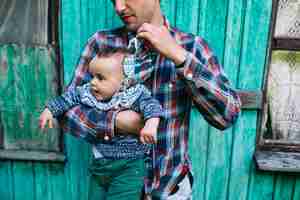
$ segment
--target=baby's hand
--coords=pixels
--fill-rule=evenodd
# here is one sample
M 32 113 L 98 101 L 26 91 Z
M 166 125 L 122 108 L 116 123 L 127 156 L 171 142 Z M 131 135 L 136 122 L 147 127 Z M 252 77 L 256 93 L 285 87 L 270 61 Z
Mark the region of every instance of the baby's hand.
M 157 143 L 157 131 L 159 122 L 159 118 L 149 118 L 145 123 L 145 125 L 140 132 L 140 139 L 142 143 L 146 144 L 152 144 Z
M 39 128 L 43 131 L 45 127 L 47 124 L 48 122 L 48 127 L 51 128 L 53 128 L 53 116 L 49 109 L 47 107 L 41 114 L 39 118 Z

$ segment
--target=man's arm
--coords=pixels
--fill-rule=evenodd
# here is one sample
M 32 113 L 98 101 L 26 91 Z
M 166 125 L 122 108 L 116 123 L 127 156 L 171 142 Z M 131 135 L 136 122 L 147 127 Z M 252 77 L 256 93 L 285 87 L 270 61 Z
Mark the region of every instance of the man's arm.
M 39 127 L 43 130 L 48 125 L 49 128 L 53 128 L 53 117 L 57 118 L 74 106 L 78 104 L 79 104 L 80 100 L 79 95 L 75 89 L 71 89 L 71 90 L 65 92 L 60 96 L 54 98 L 48 101 L 44 110 L 40 115 L 39 120 Z
M 241 104 L 239 97 L 236 92 L 231 86 L 229 81 L 222 68 L 218 63 L 217 59 L 204 41 L 200 38 L 196 36 L 193 46 L 192 53 L 187 53 L 185 61 L 178 70 L 179 75 L 187 84 L 187 89 L 191 94 L 194 104 L 208 122 L 215 127 L 221 130 L 223 130 L 231 126 L 236 120 L 240 112 Z
M 142 85 L 144 87 L 143 92 L 136 102 L 139 108 L 139 111 L 142 115 L 145 122 L 145 125 L 140 132 L 140 139 L 142 143 L 144 143 L 153 144 L 157 142 L 157 136 L 158 128 L 161 118 L 164 118 L 164 114 L 163 109 L 158 100 L 152 97 L 150 92 L 147 88 Z
M 230 86 L 229 82 L 216 58 L 203 40 L 197 37 L 192 45 L 193 49 L 188 50 L 194 54 L 192 54 L 179 45 L 175 39 L 171 35 L 168 29 L 164 26 L 156 26 L 146 23 L 138 29 L 138 36 L 150 42 L 157 51 L 174 62 L 176 66 L 179 66 L 178 73 L 186 82 L 188 91 L 190 91 L 195 104 L 198 109 L 209 123 L 215 127 L 222 130 L 232 125 L 236 120 L 240 112 L 241 104 L 240 100 L 237 94 Z
M 46 108 L 48 108 L 52 114 L 53 116 L 57 118 L 76 105 L 77 105 L 80 103 L 80 99 L 79 92 L 77 89 L 78 88 L 72 88 L 65 92 L 60 96 L 56 97 L 52 99 L 46 104 Z
M 117 113 L 116 118 L 115 127 L 116 125 L 117 132 L 124 133 L 131 133 L 136 135 L 140 135 L 139 134 L 144 125 L 144 123 L 140 114 L 134 111 L 130 110 L 126 110 Z

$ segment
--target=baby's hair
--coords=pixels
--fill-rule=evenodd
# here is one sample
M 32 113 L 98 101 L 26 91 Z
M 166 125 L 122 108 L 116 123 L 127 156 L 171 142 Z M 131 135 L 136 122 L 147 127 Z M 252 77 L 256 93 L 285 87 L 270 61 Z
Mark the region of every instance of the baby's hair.
M 100 49 L 102 50 L 100 51 L 98 51 L 97 54 L 98 57 L 108 57 L 112 55 L 117 53 L 126 54 L 130 54 L 129 48 L 128 50 L 126 47 L 105 47 Z

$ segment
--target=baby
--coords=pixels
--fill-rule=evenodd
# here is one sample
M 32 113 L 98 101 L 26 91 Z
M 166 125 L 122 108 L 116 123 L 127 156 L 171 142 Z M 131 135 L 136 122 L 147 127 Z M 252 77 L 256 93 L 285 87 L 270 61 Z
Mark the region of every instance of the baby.
M 47 124 L 51 129 L 53 126 L 53 117 L 58 117 L 73 107 L 79 104 L 84 104 L 88 106 L 95 107 L 100 110 L 107 111 L 112 109 L 119 110 L 131 109 L 141 113 L 145 121 L 145 124 L 140 133 L 140 141 L 143 143 L 156 143 L 157 137 L 156 135 L 160 119 L 163 115 L 162 107 L 157 100 L 152 97 L 150 91 L 143 85 L 138 83 L 132 84 L 134 82 L 130 76 L 130 71 L 133 71 L 138 63 L 135 63 L 135 55 L 130 53 L 130 51 L 126 48 L 106 48 L 94 57 L 89 64 L 89 72 L 93 78 L 86 84 L 75 88 L 64 93 L 60 96 L 49 101 L 45 109 L 40 116 L 39 125 L 41 129 L 44 129 Z
M 140 142 L 136 136 L 130 134 L 117 136 L 111 139 L 104 137 L 104 140 L 99 140 L 95 137 L 89 141 L 92 145 L 94 158 L 89 168 L 91 176 L 91 188 L 102 192 L 105 197 L 118 195 L 123 192 L 129 199 L 140 199 L 141 194 L 141 190 L 149 161 L 151 157 L 151 147 L 154 151 L 154 145 L 149 145 L 157 142 L 157 132 L 160 120 L 163 115 L 163 111 L 161 106 L 157 100 L 152 97 L 150 91 L 143 85 L 137 82 L 134 77 L 134 68 L 146 62 L 138 62 L 144 59 L 138 59 L 137 53 L 131 54 L 127 48 L 107 48 L 102 50 L 90 61 L 88 69 L 92 79 L 86 84 L 77 87 L 71 88 L 60 96 L 49 101 L 45 109 L 40 116 L 40 128 L 44 129 L 47 124 L 50 128 L 53 127 L 53 117 L 58 117 L 76 105 L 83 104 L 104 111 L 114 110 L 119 111 L 129 109 L 140 113 L 144 119 L 145 124 L 140 133 Z M 91 194 L 97 194 L 97 192 L 91 192 Z

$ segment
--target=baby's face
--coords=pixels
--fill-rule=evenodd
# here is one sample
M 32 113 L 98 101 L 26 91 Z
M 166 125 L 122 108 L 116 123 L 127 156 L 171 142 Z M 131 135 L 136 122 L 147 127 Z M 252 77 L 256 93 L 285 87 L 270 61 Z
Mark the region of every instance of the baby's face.
M 123 55 L 119 53 L 118 53 L 105 57 L 99 57 L 97 56 L 93 59 L 92 60 L 89 65 L 89 71 L 93 77 L 90 83 L 91 83 L 91 91 L 95 98 L 100 101 L 103 100 L 107 100 L 111 98 L 120 88 L 123 77 L 123 73 L 122 66 Z

